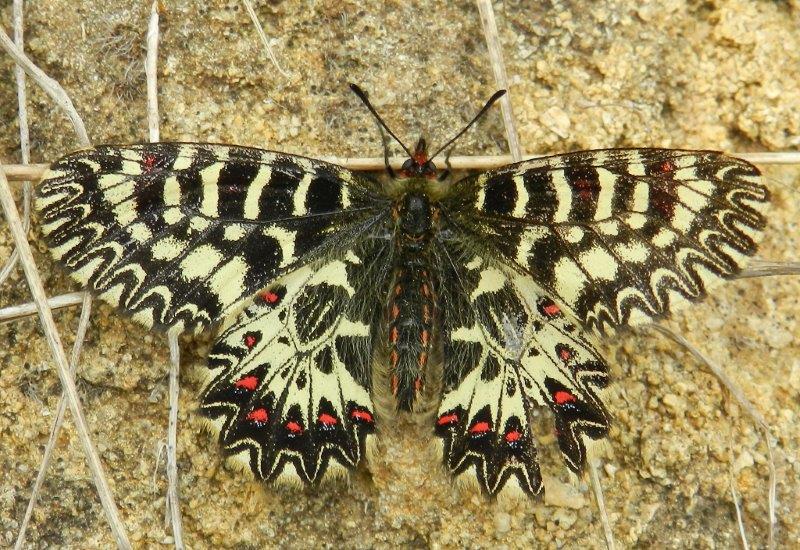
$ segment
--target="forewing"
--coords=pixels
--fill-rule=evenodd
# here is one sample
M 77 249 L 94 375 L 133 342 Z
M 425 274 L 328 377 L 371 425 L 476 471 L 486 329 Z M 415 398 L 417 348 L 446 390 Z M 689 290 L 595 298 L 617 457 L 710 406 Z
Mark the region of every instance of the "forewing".
M 504 491 L 534 494 L 542 490 L 541 477 L 530 422 L 534 407 L 547 407 L 552 411 L 561 452 L 569 468 L 577 474 L 585 463 L 587 442 L 605 437 L 609 426 L 609 418 L 598 392 L 607 385 L 607 368 L 589 336 L 567 318 L 528 276 L 512 273 L 499 264 L 455 247 L 439 248 L 443 268 L 440 295 L 442 302 L 444 357 L 444 394 L 436 423 L 436 434 L 442 439 L 444 464 L 459 479 L 475 480 L 485 493 L 494 496 Z
M 218 337 L 210 353 L 208 382 L 201 399 L 201 413 L 212 421 L 224 453 L 251 470 L 257 478 L 273 481 L 316 483 L 327 474 L 342 474 L 358 465 L 364 453 L 366 440 L 374 431 L 374 414 L 369 392 L 373 343 L 380 307 L 385 298 L 388 260 L 386 247 L 377 242 L 348 250 L 344 255 L 305 266 L 273 283 Z
M 735 275 L 756 249 L 756 243 L 765 224 L 764 213 L 770 197 L 755 166 L 717 152 L 659 149 L 614 149 L 578 152 L 527 161 L 461 180 L 442 204 L 444 218 L 453 226 L 455 238 L 468 240 L 496 254 L 514 268 L 531 276 L 543 289 L 585 325 L 601 333 L 618 326 L 634 326 L 662 317 L 686 301 L 699 299 L 713 282 Z
M 341 249 L 374 222 L 386 202 L 373 195 L 372 183 L 341 167 L 301 157 L 236 146 L 197 144 L 156 143 L 130 146 L 101 146 L 69 155 L 51 165 L 38 188 L 37 207 L 41 215 L 43 231 L 54 256 L 68 267 L 75 279 L 97 292 L 102 299 L 125 310 L 145 326 L 198 330 L 226 316 L 275 277 L 304 264 L 333 247 Z

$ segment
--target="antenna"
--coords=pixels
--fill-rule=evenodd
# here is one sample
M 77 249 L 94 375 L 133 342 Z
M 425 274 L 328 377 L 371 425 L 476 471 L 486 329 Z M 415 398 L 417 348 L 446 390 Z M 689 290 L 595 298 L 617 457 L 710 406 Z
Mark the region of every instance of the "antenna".
M 464 128 L 444 145 L 438 149 L 435 153 L 431 154 L 429 158 L 433 159 L 440 153 L 451 145 L 459 138 L 476 122 L 477 122 L 490 107 L 507 92 L 504 88 L 495 92 L 476 115 Z
M 381 127 L 387 131 L 389 135 L 397 141 L 407 154 L 410 159 L 413 156 L 411 152 L 403 143 L 389 128 L 377 112 L 370 102 L 365 92 L 357 85 L 353 83 L 349 83 L 350 88 L 365 105 L 381 126 Z

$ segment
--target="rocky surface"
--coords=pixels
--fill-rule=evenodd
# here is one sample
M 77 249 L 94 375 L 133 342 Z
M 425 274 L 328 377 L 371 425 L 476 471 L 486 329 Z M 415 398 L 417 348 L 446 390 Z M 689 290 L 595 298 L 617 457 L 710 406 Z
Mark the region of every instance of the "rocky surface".
M 162 139 L 231 142 L 311 155 L 376 156 L 381 151 L 374 125 L 345 84 L 360 82 L 396 132 L 410 143 L 421 132 L 438 144 L 467 121 L 495 88 L 477 10 L 472 2 L 255 2 L 258 14 L 289 77 L 282 77 L 269 62 L 239 1 L 165 2 L 159 70 Z M 495 3 L 515 115 L 524 150 L 542 153 L 601 146 L 656 145 L 753 151 L 797 149 L 800 145 L 800 4 L 735 0 L 644 2 L 509 1 Z M 428 449 L 428 429 L 404 420 L 385 428 L 378 458 L 348 484 L 292 493 L 265 488 L 221 464 L 215 443 L 199 428 L 194 370 L 202 364 L 211 338 L 184 339 L 179 444 L 180 489 L 186 543 L 192 548 L 329 547 L 603 547 L 602 529 L 588 480 L 569 480 L 545 421 L 541 425 L 547 496 L 541 501 L 490 502 L 452 487 Z M 768 450 L 758 429 L 710 373 L 672 342 L 643 329 L 606 343 L 614 379 L 609 401 L 616 423 L 601 458 L 606 505 L 618 547 L 725 548 L 737 546 L 739 537 L 730 486 L 733 478 L 751 544 L 763 548 L 767 539 Z M 163 336 L 147 333 L 98 303 L 95 308 L 78 373 L 78 388 L 123 518 L 136 548 L 167 546 L 172 540 L 164 522 L 165 475 L 156 450 L 166 434 L 168 353 Z M 778 484 L 778 546 L 800 546 L 800 328 L 797 321 L 800 283 L 795 276 L 732 282 L 719 288 L 710 299 L 677 315 L 668 325 L 690 338 L 738 384 L 771 426 Z M 143 61 L 148 6 L 121 0 L 52 0 L 32 4 L 26 11 L 27 48 L 32 58 L 69 91 L 95 143 L 142 141 L 147 138 Z M 60 386 L 41 330 L 33 319 L 0 325 L 0 545 L 13 544 L 57 406 Z M 113 542 L 70 421 L 62 433 L 28 536 L 29 548 L 110 547 Z M 798 168 L 767 168 L 776 203 L 760 256 L 771 259 L 798 259 Z M 49 161 L 77 147 L 68 121 L 34 85 L 29 85 L 33 161 Z M 8 57 L 0 54 L 0 161 L 19 162 L 15 90 Z M 501 117 L 494 112 L 459 144 L 457 154 L 493 154 L 506 151 Z M 34 228 L 31 234 L 46 287 L 53 295 L 74 288 L 50 262 Z M 20 270 L 0 290 L 0 307 L 29 300 Z M 74 310 L 55 314 L 66 345 L 71 345 L 79 314 Z M 11 253 L 10 232 L 0 223 L 0 261 Z M 10 0 L 0 1 L 0 22 L 10 30 Z

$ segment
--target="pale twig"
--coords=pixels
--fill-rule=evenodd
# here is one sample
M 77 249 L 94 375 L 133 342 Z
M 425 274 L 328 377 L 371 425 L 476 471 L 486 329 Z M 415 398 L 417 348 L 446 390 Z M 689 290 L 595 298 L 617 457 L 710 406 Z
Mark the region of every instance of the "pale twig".
M 30 161 L 30 144 L 27 114 L 27 106 L 25 73 L 20 66 L 15 65 L 15 77 L 17 90 L 21 159 L 23 165 L 28 165 Z M 13 0 L 13 15 L 14 43 L 22 52 L 24 48 L 23 0 Z M 30 219 L 32 188 L 30 181 L 25 181 L 23 188 L 23 227 L 27 233 L 30 226 Z M 15 248 L 5 264 L 0 270 L 0 287 L 12 272 L 18 261 L 18 252 Z
M 246 10 L 253 23 L 270 60 L 278 71 L 284 78 L 288 78 L 290 76 L 280 65 L 269 44 L 269 41 L 257 16 L 249 0 L 242 0 Z
M 768 548 L 771 550 L 775 549 L 775 532 L 777 528 L 777 475 L 772 446 L 770 438 L 771 436 L 767 427 L 761 427 L 767 442 L 769 473 L 768 511 L 769 521 Z
M 786 262 L 756 259 L 752 259 L 746 268 L 736 275 L 737 279 L 761 277 L 779 275 L 793 275 L 800 274 L 800 262 Z
M 155 492 L 158 480 L 159 469 L 162 459 L 166 450 L 167 445 L 166 440 L 162 439 L 158 443 L 156 448 L 156 452 L 155 465 L 153 471 L 153 477 L 152 481 L 154 490 Z M 167 504 L 167 510 L 169 507 L 167 502 Z
M 168 337 L 170 353 L 169 399 L 170 410 L 168 420 L 168 429 L 166 450 L 167 458 L 167 480 L 168 484 L 165 522 L 171 526 L 174 546 L 178 549 L 184 549 L 182 537 L 182 522 L 178 487 L 177 452 L 177 429 L 179 405 L 179 377 L 180 361 L 177 334 L 170 333 Z M 147 52 L 146 63 L 148 122 L 150 142 L 158 142 L 160 134 L 157 89 L 157 71 L 159 31 L 159 0 L 154 0 L 151 6 L 147 35 Z
M 177 448 L 177 432 L 179 397 L 179 381 L 180 359 L 178 340 L 178 334 L 170 331 L 168 338 L 170 353 L 169 398 L 170 409 L 168 427 L 167 452 L 167 463 L 168 495 L 167 502 L 169 517 L 172 529 L 174 544 L 177 549 L 183 549 L 182 532 L 182 524 L 178 491 Z
M 482 26 L 486 40 L 489 57 L 496 83 L 499 88 L 508 90 L 509 86 L 497 27 L 491 0 L 477 0 Z M 510 152 L 514 162 L 520 161 L 523 157 L 515 124 L 509 92 L 500 99 L 501 110 L 507 137 Z
M 102 464 L 95 450 L 89 434 L 89 429 L 81 409 L 75 384 L 69 372 L 68 361 L 50 309 L 47 303 L 47 298 L 18 212 L 5 176 L 0 173 L 0 201 L 13 238 L 19 251 L 22 267 L 39 314 L 42 325 L 48 344 L 52 351 L 61 383 L 71 410 L 77 434 L 83 446 L 85 455 L 106 516 L 118 546 L 122 548 L 130 548 L 129 541 L 105 477 Z
M 737 523 L 742 544 L 742 548 L 745 550 L 749 550 L 749 546 L 743 521 L 737 493 L 736 492 L 733 477 L 730 477 L 730 487 L 735 508 L 737 520 Z
M 15 78 L 17 86 L 18 111 L 19 121 L 21 158 L 23 164 L 29 164 L 30 160 L 30 144 L 29 131 L 27 117 L 27 101 L 25 72 L 19 65 L 15 65 Z M 24 51 L 23 0 L 14 0 L 13 5 L 14 42 L 20 51 Z
M 6 307 L 0 309 L 0 323 L 8 322 L 17 320 L 37 314 L 37 307 L 35 303 L 30 302 L 24 304 Z M 78 305 L 83 301 L 85 292 L 75 292 L 52 297 L 47 299 L 48 306 L 52 310 Z
M 743 520 L 738 495 L 735 488 L 734 476 L 733 478 L 732 472 L 729 476 L 730 488 L 737 519 L 737 523 L 742 544 L 743 550 L 749 550 L 749 546 L 747 538 L 746 531 Z
M 477 155 L 475 156 L 450 156 L 450 164 L 454 170 L 471 170 L 499 168 L 515 161 L 511 155 Z M 357 171 L 382 171 L 385 167 L 383 157 L 341 157 L 328 155 L 315 157 L 321 160 L 339 165 Z M 743 153 L 735 152 L 729 154 L 757 164 L 772 165 L 800 165 L 800 153 L 788 152 L 770 153 Z M 22 181 L 26 180 L 39 181 L 48 165 L 43 164 L 34 164 L 27 166 L 12 164 L 1 167 L 10 181 Z M 391 157 L 389 161 L 392 168 L 400 169 L 407 157 Z M 529 160 L 546 156 L 542 154 L 523 154 L 522 159 Z M 441 164 L 445 158 L 441 155 L 432 160 Z
M 593 460 L 588 460 L 587 464 L 590 478 L 596 502 L 600 514 L 607 550 L 615 550 L 615 542 L 606 509 L 601 484 L 597 470 L 597 463 Z
M 22 50 L 13 43 L 3 29 L 0 27 L 0 45 L 16 62 L 53 100 L 67 115 L 70 119 L 80 142 L 81 146 L 89 146 L 90 142 L 84 124 L 74 107 L 70 98 L 58 82 L 48 76 L 29 59 Z
M 746 397 L 743 392 L 727 375 L 721 367 L 706 357 L 692 344 L 682 336 L 663 325 L 653 324 L 649 326 L 664 335 L 684 348 L 694 357 L 711 371 L 763 432 L 768 451 L 770 476 L 768 491 L 769 539 L 771 546 L 774 539 L 774 530 L 777 523 L 776 510 L 777 505 L 776 490 L 776 483 L 777 479 L 772 450 L 773 443 L 769 427 L 765 418 Z
M 15 550 L 20 550 L 24 544 L 26 532 L 40 490 L 46 476 L 47 470 L 63 424 L 67 403 L 66 393 L 63 391 L 58 403 L 56 415 L 51 426 L 50 434 L 28 504 L 22 524 L 15 545 Z M 83 293 L 82 307 L 77 330 L 70 358 L 70 375 L 74 376 L 83 343 L 89 323 L 92 301 L 91 294 Z
M 148 125 L 150 142 L 156 142 L 160 141 L 159 128 L 158 97 L 157 84 L 157 67 L 159 32 L 159 13 L 158 8 L 159 0 L 154 0 L 151 7 L 150 15 L 147 33 L 147 52 L 145 64 L 145 68 L 147 88 Z

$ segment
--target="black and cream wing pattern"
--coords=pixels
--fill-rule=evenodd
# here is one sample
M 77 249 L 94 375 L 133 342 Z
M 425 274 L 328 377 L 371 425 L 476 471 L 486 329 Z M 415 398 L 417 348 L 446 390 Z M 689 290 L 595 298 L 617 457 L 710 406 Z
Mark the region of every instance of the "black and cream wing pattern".
M 517 271 L 528 275 L 585 326 L 602 334 L 619 327 L 632 326 L 659 319 L 683 303 L 702 298 L 712 285 L 737 273 L 756 249 L 757 239 L 765 224 L 763 212 L 770 198 L 756 166 L 718 152 L 662 149 L 612 149 L 576 152 L 531 160 L 461 180 L 443 206 L 460 233 L 496 249 L 502 262 Z
M 226 322 L 212 349 L 201 411 L 218 431 L 222 450 L 262 479 L 316 482 L 328 472 L 333 475 L 358 465 L 375 424 L 369 390 L 372 349 L 382 286 L 373 283 L 385 278 L 387 239 L 372 238 L 388 209 L 388 201 L 375 194 L 374 183 L 340 167 L 310 159 L 248 148 L 219 145 L 161 143 L 121 147 L 102 146 L 67 156 L 52 165 L 38 188 L 37 201 L 44 233 L 53 254 L 79 282 L 144 325 L 170 330 L 200 330 L 218 321 Z
M 443 317 L 444 392 L 435 431 L 441 439 L 445 465 L 457 476 L 477 481 L 486 493 L 494 495 L 505 489 L 536 494 L 542 487 L 529 420 L 533 406 L 551 410 L 560 449 L 570 471 L 581 473 L 589 445 L 608 434 L 610 417 L 601 396 L 608 383 L 608 365 L 595 349 L 595 337 L 664 317 L 684 304 L 699 300 L 716 282 L 734 276 L 754 252 L 764 224 L 769 195 L 755 166 L 717 152 L 658 149 L 614 149 L 579 152 L 536 159 L 462 179 L 440 205 L 447 229 L 437 237 L 437 255 L 444 274 L 440 291 Z
M 382 363 L 399 410 L 414 410 L 433 358 L 441 356 L 443 380 L 438 413 L 431 429 L 441 444 L 444 467 L 459 479 L 474 483 L 487 495 L 541 492 L 542 484 L 530 419 L 536 407 L 551 411 L 560 449 L 569 470 L 580 473 L 593 443 L 607 435 L 612 418 L 602 400 L 609 381 L 607 364 L 598 351 L 598 339 L 623 328 L 657 320 L 702 297 L 717 282 L 736 275 L 756 249 L 769 196 L 754 165 L 718 152 L 659 149 L 614 149 L 579 152 L 531 160 L 441 184 L 421 140 L 396 182 L 387 185 L 338 166 L 292 155 L 237 146 L 169 143 L 100 147 L 75 153 L 53 163 L 38 189 L 37 203 L 44 234 L 54 256 L 85 286 L 144 325 L 174 331 L 198 331 L 215 324 L 222 325 L 212 347 L 200 411 L 215 428 L 222 450 L 261 479 L 311 484 L 359 466 L 376 436 L 375 365 Z
M 53 255 L 71 271 L 73 277 L 108 302 L 131 314 L 135 320 L 145 325 L 176 330 L 198 331 L 234 313 L 269 281 L 349 241 L 373 225 L 385 201 L 380 200 L 370 182 L 343 168 L 311 159 L 245 147 L 183 143 L 160 143 L 122 147 L 102 146 L 68 155 L 51 166 L 38 189 L 37 208 L 41 211 L 42 229 Z

